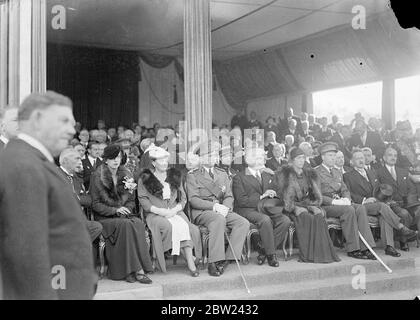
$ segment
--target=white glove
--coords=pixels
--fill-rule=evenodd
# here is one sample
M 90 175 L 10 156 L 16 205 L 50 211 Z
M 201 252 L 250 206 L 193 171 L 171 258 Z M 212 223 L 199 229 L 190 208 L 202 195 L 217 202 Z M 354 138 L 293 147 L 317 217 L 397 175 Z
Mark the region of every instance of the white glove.
M 347 198 L 342 198 L 344 205 L 351 205 L 351 200 Z
M 213 207 L 213 211 L 214 211 L 224 216 L 225 218 L 226 216 L 227 215 L 229 211 L 229 207 L 226 206 L 218 203 L 215 203 Z
M 332 205 L 343 205 L 341 206 L 347 205 L 351 205 L 351 203 L 349 199 L 347 198 L 341 198 L 339 199 L 335 199 L 332 201 Z
M 333 199 L 332 201 L 332 205 L 336 206 L 339 205 L 343 205 L 342 203 L 342 199 Z

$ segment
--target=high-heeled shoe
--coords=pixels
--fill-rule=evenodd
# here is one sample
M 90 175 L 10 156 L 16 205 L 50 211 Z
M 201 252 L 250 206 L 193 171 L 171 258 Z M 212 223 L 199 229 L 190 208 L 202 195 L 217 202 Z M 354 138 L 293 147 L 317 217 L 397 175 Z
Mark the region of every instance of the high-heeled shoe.
M 144 274 L 137 273 L 135 276 L 136 280 L 141 283 L 144 284 L 151 284 L 152 282 L 153 281 Z

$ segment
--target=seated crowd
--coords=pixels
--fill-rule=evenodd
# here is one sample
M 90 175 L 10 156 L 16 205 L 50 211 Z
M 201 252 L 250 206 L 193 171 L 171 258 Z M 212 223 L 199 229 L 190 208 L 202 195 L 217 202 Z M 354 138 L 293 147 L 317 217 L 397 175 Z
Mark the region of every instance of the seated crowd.
M 89 131 L 77 123 L 76 134 L 69 147 L 62 152 L 58 160 L 63 175 L 67 178 L 87 217 L 86 224 L 96 248 L 100 235 L 104 240 L 109 279 L 133 282 L 150 283 L 155 262 L 161 271 L 166 272 L 165 256 L 183 253 L 191 276 L 199 277 L 198 264 L 207 256 L 209 275 L 220 276 L 230 264 L 241 257 L 245 240 L 251 227 L 258 229 L 260 237 L 256 244 L 258 264 L 279 267 L 275 249 L 285 242 L 291 225 L 295 227 L 299 250 L 299 260 L 303 262 L 326 263 L 340 261 L 329 232 L 328 225 L 332 220 L 340 225 L 347 255 L 356 259 L 377 259 L 367 247 L 376 248 L 376 242 L 370 226 L 370 221 L 376 221 L 380 228 L 380 238 L 386 254 L 396 257 L 401 256 L 394 243 L 398 242 L 400 250 L 409 251 L 408 243 L 417 239 L 420 228 L 420 128 L 414 134 L 409 121 L 398 122 L 394 131 L 385 130 L 381 120 L 372 118 L 367 123 L 359 113 L 350 124 L 342 124 L 336 115 L 332 117 L 332 123 L 328 124 L 327 117 L 318 118 L 304 113 L 299 117 L 293 114 L 293 109 L 287 109 L 283 118 L 268 117 L 265 127 L 258 119 L 255 112 L 251 112 L 249 121 L 241 111 L 232 119 L 231 126 L 212 127 L 217 130 L 211 142 L 182 156 L 179 128 L 161 128 L 158 123 L 149 129 L 133 123 L 132 130 L 123 126 L 107 129 L 104 121 L 99 120 L 96 129 Z M 258 141 L 258 129 L 263 129 L 264 140 Z M 208 233 L 208 242 L 204 247 L 202 233 Z M 165 138 L 159 139 L 160 130 L 165 130 Z M 251 136 L 247 137 L 243 132 L 251 128 Z M 0 138 L 10 138 L 5 131 Z M 177 146 L 171 150 L 170 144 Z

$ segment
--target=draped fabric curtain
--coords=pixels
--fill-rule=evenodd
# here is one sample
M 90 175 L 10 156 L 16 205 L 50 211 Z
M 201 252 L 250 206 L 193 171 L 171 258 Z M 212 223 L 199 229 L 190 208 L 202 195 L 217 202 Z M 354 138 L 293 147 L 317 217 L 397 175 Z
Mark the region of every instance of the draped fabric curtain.
M 129 126 L 138 121 L 138 93 L 139 67 L 138 54 L 134 52 L 129 52 L 101 49 L 52 44 L 48 44 L 47 86 L 49 90 L 54 90 L 70 97 L 73 102 L 73 110 L 76 120 L 86 127 L 91 128 L 95 127 L 98 119 L 103 119 L 108 126 L 124 125 Z
M 141 80 L 139 83 L 139 124 L 151 127 L 156 121 L 163 126 L 169 125 L 173 126 L 185 118 L 184 100 L 184 84 L 178 76 L 174 63 L 166 64 L 166 67 L 162 67 L 156 68 L 147 63 L 141 58 L 139 62 L 141 67 Z
M 0 2 L 0 105 L 18 105 L 30 92 L 41 92 L 45 91 L 46 83 L 46 4 L 45 0 L 27 0 L 23 1 L 15 0 L 4 0 Z
M 139 123 L 148 126 L 158 121 L 163 126 L 169 125 L 173 126 L 185 118 L 184 83 L 180 75 L 180 69 L 183 73 L 183 61 L 180 59 L 173 59 L 173 62 L 162 68 L 153 67 L 153 64 L 148 63 L 140 56 L 141 75 L 139 83 Z M 218 125 L 229 124 L 232 117 L 237 112 L 229 104 L 225 98 L 216 79 L 214 79 L 212 98 L 212 122 Z
M 191 134 L 193 129 L 201 130 L 201 139 L 209 138 L 212 120 L 212 72 L 211 49 L 211 36 L 210 5 L 209 0 L 184 0 L 184 57 L 185 79 L 185 102 L 186 124 L 187 133 Z M 192 140 L 187 143 L 191 144 Z
M 250 101 L 261 98 L 278 95 L 323 90 L 369 82 L 378 81 L 391 76 L 396 78 L 413 75 L 420 73 L 420 30 L 414 28 L 405 30 L 401 28 L 392 12 L 388 11 L 367 21 L 366 30 L 355 30 L 350 26 L 331 32 L 309 37 L 268 51 L 264 53 L 260 52 L 245 56 L 215 63 L 215 69 L 217 77 L 224 94 L 232 107 L 242 108 Z

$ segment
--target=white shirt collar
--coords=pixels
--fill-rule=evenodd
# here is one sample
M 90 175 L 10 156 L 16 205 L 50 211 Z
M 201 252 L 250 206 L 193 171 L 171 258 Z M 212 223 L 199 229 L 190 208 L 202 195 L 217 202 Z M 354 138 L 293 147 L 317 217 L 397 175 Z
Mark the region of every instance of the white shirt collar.
M 94 158 L 90 155 L 88 155 L 88 159 L 92 166 L 94 162 L 95 161 L 97 160 L 97 158 Z
M 62 166 L 59 167 L 69 176 L 73 177 L 73 174 L 71 174 Z
M 395 171 L 395 166 L 391 166 L 387 164 L 385 164 L 385 166 L 390 173 L 393 167 Z
M 54 159 L 50 152 L 48 150 L 40 141 L 29 135 L 24 133 L 19 133 L 17 137 L 22 140 L 24 141 L 39 151 L 51 162 L 54 163 Z
M 257 175 L 257 170 L 251 169 L 253 168 L 248 167 L 248 169 L 253 176 L 256 177 Z
M 355 167 L 354 168 L 355 170 L 359 172 L 363 175 L 366 174 L 366 169 L 364 168 L 360 168 L 362 169 Z
M 208 174 L 210 171 L 211 168 L 213 173 L 214 173 L 214 168 L 213 167 L 209 168 L 210 167 L 203 166 L 203 167 L 206 171 Z
M 2 135 L 0 135 L 0 140 L 6 145 L 9 141 L 9 139 Z
M 326 168 L 328 172 L 330 172 L 332 168 L 330 168 L 323 163 L 322 162 L 322 167 L 323 165 L 325 169 Z

